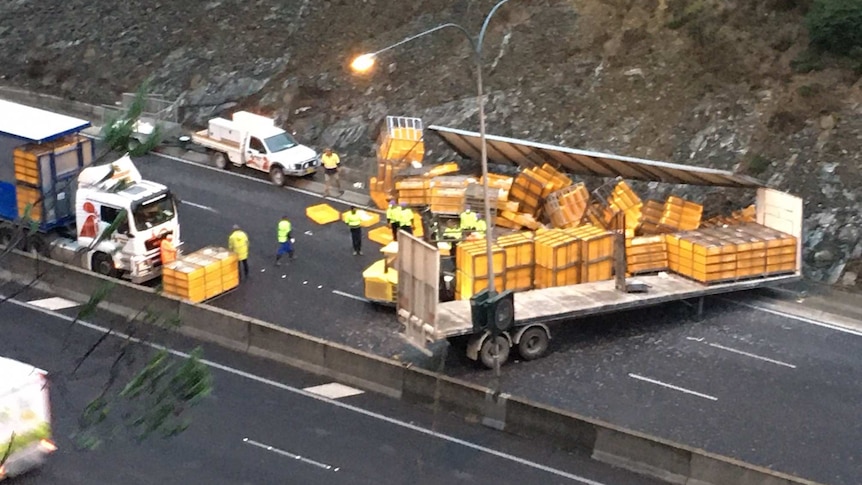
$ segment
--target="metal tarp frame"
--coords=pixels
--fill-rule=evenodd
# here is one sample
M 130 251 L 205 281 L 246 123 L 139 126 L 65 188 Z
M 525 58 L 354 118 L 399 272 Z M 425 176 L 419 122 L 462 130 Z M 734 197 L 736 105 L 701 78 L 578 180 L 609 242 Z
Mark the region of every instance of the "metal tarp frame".
M 495 163 L 512 164 L 525 168 L 549 162 L 575 175 L 604 177 L 677 184 L 731 187 L 736 188 L 759 188 L 767 186 L 763 182 L 748 176 L 722 170 L 663 162 L 549 145 L 545 144 L 493 135 L 486 135 L 488 160 Z M 449 146 L 463 157 L 479 161 L 481 155 L 481 137 L 478 133 L 435 125 L 426 128 L 442 138 Z

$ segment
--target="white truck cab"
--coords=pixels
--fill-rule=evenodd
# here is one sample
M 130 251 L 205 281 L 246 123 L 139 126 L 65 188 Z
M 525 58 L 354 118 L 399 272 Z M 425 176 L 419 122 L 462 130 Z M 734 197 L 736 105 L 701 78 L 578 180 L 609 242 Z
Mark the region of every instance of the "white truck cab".
M 252 168 L 269 173 L 271 181 L 276 185 L 283 185 L 286 175 L 299 177 L 313 174 L 320 167 L 320 156 L 315 150 L 300 144 L 286 131 L 276 126 L 273 119 L 244 111 L 233 113 L 231 120 L 220 118 L 211 119 L 208 124 L 208 129 L 200 131 L 192 135 L 192 141 L 208 149 L 212 161 L 219 168 L 228 169 L 230 165 L 239 166 L 247 165 Z

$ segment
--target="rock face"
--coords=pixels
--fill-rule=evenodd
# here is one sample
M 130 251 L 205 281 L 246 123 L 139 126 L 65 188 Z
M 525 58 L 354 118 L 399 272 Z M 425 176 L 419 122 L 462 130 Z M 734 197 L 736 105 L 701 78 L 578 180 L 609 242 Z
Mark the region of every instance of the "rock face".
M 512 0 L 493 17 L 483 47 L 483 75 L 487 96 L 488 132 L 547 143 L 746 172 L 805 199 L 805 273 L 819 280 L 856 284 L 851 269 L 862 255 L 860 190 L 862 158 L 862 81 L 857 73 L 836 67 L 800 75 L 791 68 L 808 42 L 797 2 L 697 2 L 699 9 L 682 0 L 531 0 Z M 153 91 L 181 101 L 184 122 L 199 126 L 212 116 L 243 107 L 274 116 L 309 144 L 335 146 L 351 170 L 371 170 L 379 122 L 387 115 L 420 116 L 425 122 L 477 130 L 474 68 L 468 41 L 455 29 L 442 30 L 380 55 L 375 71 L 358 77 L 347 66 L 354 55 L 380 48 L 441 23 L 455 21 L 476 32 L 493 0 L 428 0 L 421 2 L 385 2 L 377 0 L 224 0 L 179 2 L 162 0 L 4 0 L 0 7 L 0 82 L 94 103 L 111 103 L 149 77 Z M 749 202 L 753 194 L 639 183 L 637 188 L 652 198 L 675 193 L 707 203 L 707 210 L 736 209 Z M 430 138 L 427 154 L 434 160 L 454 156 Z

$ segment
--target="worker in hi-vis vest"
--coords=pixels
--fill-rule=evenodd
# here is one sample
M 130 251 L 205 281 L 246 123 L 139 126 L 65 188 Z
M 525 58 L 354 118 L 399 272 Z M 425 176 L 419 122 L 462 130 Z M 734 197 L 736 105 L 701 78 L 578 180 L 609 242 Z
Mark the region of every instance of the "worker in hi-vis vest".
M 477 219 L 477 214 L 471 210 L 471 208 L 468 204 L 463 212 L 459 215 L 460 225 L 460 229 L 463 231 L 471 231 L 474 229 Z
M 353 255 L 361 255 L 362 253 L 361 249 L 362 237 L 361 224 L 362 220 L 355 206 L 351 206 L 350 211 L 345 214 L 344 220 L 349 228 L 351 236 L 353 251 Z
M 401 223 L 400 219 L 401 215 L 402 208 L 396 202 L 394 198 L 389 200 L 389 205 L 386 212 L 386 216 L 391 228 L 393 239 L 395 241 L 397 241 L 397 233 Z
M 330 190 L 333 179 L 340 194 L 344 192 L 341 189 L 339 175 L 340 161 L 340 157 L 333 152 L 331 148 L 326 148 L 323 155 L 321 156 L 321 160 L 324 170 L 324 178 L 325 184 L 324 193 L 324 197 L 328 197 L 330 194 Z
M 294 259 L 294 250 L 293 246 L 294 240 L 292 237 L 292 225 L 287 216 L 285 215 L 280 220 L 277 227 L 277 239 L 279 245 L 275 260 L 275 265 L 280 267 L 280 259 L 284 254 L 288 254 L 290 260 Z
M 406 202 L 403 202 L 400 204 L 401 208 L 399 219 L 400 222 L 399 229 L 404 231 L 412 235 L 413 233 L 414 212 L 411 208 L 407 206 Z
M 242 271 L 239 272 L 241 281 L 247 279 L 249 276 L 249 268 L 247 259 L 249 254 L 249 239 L 246 233 L 241 230 L 240 226 L 235 224 L 231 233 L 228 239 L 228 248 L 237 255 L 239 269 Z
M 173 234 L 168 232 L 162 240 L 160 244 L 160 254 L 162 266 L 168 264 L 176 260 L 178 252 L 176 248 L 173 243 Z

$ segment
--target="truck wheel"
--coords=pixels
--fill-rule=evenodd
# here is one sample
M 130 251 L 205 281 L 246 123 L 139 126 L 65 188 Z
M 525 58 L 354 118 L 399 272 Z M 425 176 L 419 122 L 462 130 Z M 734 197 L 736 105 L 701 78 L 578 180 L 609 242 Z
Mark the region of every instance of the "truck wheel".
M 92 271 L 105 276 L 114 277 L 116 274 L 116 270 L 114 267 L 112 258 L 108 255 L 100 252 L 93 255 L 91 265 Z
M 212 151 L 210 154 L 210 159 L 214 166 L 220 169 L 225 170 L 229 170 L 231 164 L 230 163 L 225 153 L 216 151 Z
M 549 346 L 549 336 L 545 329 L 539 326 L 534 326 L 525 330 L 522 334 L 518 343 L 518 352 L 523 359 L 528 361 L 537 359 L 541 357 L 546 353 Z
M 37 233 L 28 236 L 26 243 L 26 250 L 32 254 L 43 256 L 48 256 L 49 252 L 49 244 L 44 235 Z
M 496 337 L 489 337 L 485 339 L 479 353 L 479 359 L 486 368 L 491 369 L 495 369 L 495 356 L 499 361 L 501 367 L 508 359 L 510 352 L 509 342 L 507 338 L 503 336 Z
M 273 184 L 280 187 L 284 185 L 285 179 L 285 175 L 283 170 L 281 167 L 275 166 L 270 169 L 270 178 Z

